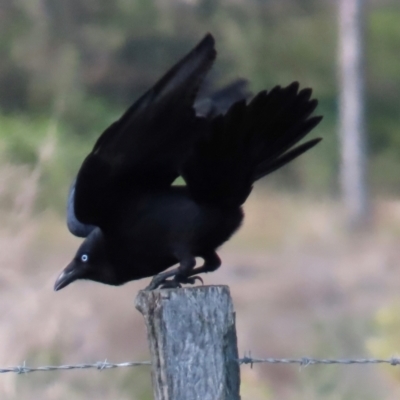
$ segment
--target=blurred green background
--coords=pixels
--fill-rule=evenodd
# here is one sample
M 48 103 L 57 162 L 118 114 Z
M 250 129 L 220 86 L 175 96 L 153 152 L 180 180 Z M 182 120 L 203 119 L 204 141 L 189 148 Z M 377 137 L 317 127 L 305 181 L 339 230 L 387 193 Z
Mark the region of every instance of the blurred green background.
M 398 352 L 399 294 L 400 172 L 400 4 L 398 0 L 372 0 L 367 3 L 365 19 L 367 120 L 369 185 L 374 200 L 371 230 L 352 237 L 343 228 L 338 179 L 339 157 L 337 126 L 338 97 L 337 70 L 337 1 L 325 0 L 0 0 L 0 313 L 0 365 L 66 363 L 148 359 L 143 321 L 133 308 L 132 296 L 147 283 L 142 281 L 116 289 L 85 281 L 54 295 L 52 289 L 53 279 L 74 253 L 80 241 L 70 236 L 63 221 L 68 187 L 97 136 L 172 65 L 210 31 L 216 38 L 218 58 L 208 84 L 217 88 L 237 78 L 246 78 L 253 93 L 297 80 L 304 87 L 312 87 L 324 120 L 314 132 L 325 139 L 316 149 L 258 184 L 246 207 L 246 225 L 222 251 L 223 268 L 207 277 L 207 283 L 230 284 L 237 312 L 240 352 L 251 350 L 255 356 L 298 357 L 390 357 Z M 395 370 L 373 367 L 309 367 L 299 372 L 296 367 L 282 366 L 242 367 L 242 400 L 299 399 L 399 399 L 400 377 Z M 2 399 L 151 399 L 149 370 L 68 372 L 0 378 L 0 394 Z
M 61 207 L 65 196 L 54 190 L 54 185 L 65 186 L 77 170 L 80 162 L 95 138 L 170 66 L 186 52 L 208 31 L 215 34 L 219 56 L 210 80 L 215 87 L 240 76 L 249 80 L 251 90 L 255 92 L 278 84 L 285 85 L 295 80 L 314 89 L 315 96 L 320 100 L 319 112 L 325 116 L 318 133 L 325 138 L 322 145 L 294 167 L 290 167 L 273 180 L 288 178 L 293 187 L 325 193 L 337 193 L 338 150 L 336 134 L 337 102 L 336 66 L 337 18 L 335 1 L 307 0 L 232 1 L 224 0 L 171 1 L 153 0 L 27 1 L 0 0 L 0 127 L 2 158 L 18 163 L 34 165 L 38 158 L 37 149 L 48 137 L 50 126 L 57 143 L 56 155 L 43 174 L 41 203 L 43 207 Z M 400 137 L 398 130 L 400 79 L 400 60 L 398 53 L 400 38 L 400 3 L 393 1 L 371 1 L 366 17 L 368 120 L 368 139 L 370 178 L 373 192 L 397 194 L 400 190 L 400 174 L 394 173 L 400 157 Z

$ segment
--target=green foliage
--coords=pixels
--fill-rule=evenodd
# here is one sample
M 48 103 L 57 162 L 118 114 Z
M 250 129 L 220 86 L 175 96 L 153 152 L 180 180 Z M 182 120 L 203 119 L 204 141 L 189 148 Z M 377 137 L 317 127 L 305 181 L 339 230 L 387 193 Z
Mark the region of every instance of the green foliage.
M 2 155 L 2 160 L 13 163 L 28 164 L 34 165 L 38 160 L 38 149 L 42 140 L 43 140 L 48 122 L 43 118 L 34 120 L 24 115 L 17 115 L 14 117 L 1 115 L 0 120 L 0 135 Z
M 338 167 L 336 58 L 337 17 L 334 5 L 327 1 L 302 0 L 233 2 L 201 0 L 191 5 L 181 1 L 129 0 L 93 0 L 89 2 L 74 0 L 59 0 L 56 7 L 52 2 L 14 2 L 10 0 L 0 0 L 5 22 L 0 24 L 0 55 L 3 61 L 0 72 L 0 148 L 6 162 L 36 166 L 42 146 L 51 127 L 56 142 L 54 156 L 43 166 L 40 208 L 52 205 L 59 209 L 63 203 L 67 186 L 96 137 L 115 119 L 174 62 L 209 30 L 216 36 L 219 59 L 209 81 L 216 87 L 240 76 L 247 77 L 254 92 L 279 84 L 285 85 L 295 80 L 314 89 L 314 94 L 320 101 L 318 112 L 324 115 L 324 120 L 315 132 L 325 140 L 314 150 L 266 181 L 274 185 L 323 192 L 336 192 Z M 400 192 L 400 175 L 394 173 L 400 161 L 400 136 L 398 132 L 398 94 L 400 90 L 400 63 L 397 53 L 400 36 L 400 8 L 394 0 L 371 8 L 366 20 L 368 125 L 371 183 L 375 191 L 396 193 Z
M 82 136 L 77 134 L 70 128 L 58 122 L 55 118 L 35 117 L 17 114 L 12 116 L 0 114 L 0 153 L 3 167 L 7 164 L 27 165 L 31 170 L 39 168 L 40 174 L 40 183 L 37 206 L 38 210 L 52 207 L 64 211 L 67 191 L 69 185 L 76 173 L 85 156 L 90 150 L 93 144 L 94 133 Z

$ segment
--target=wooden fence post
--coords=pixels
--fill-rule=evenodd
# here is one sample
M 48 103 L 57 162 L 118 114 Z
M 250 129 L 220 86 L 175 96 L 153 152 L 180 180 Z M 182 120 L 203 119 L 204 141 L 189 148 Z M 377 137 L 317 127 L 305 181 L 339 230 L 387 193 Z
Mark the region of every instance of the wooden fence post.
M 151 357 L 154 400 L 239 400 L 240 375 L 235 324 L 235 316 L 228 286 L 200 286 L 191 288 L 167 289 L 139 292 L 136 301 L 136 307 L 144 316 L 147 327 Z

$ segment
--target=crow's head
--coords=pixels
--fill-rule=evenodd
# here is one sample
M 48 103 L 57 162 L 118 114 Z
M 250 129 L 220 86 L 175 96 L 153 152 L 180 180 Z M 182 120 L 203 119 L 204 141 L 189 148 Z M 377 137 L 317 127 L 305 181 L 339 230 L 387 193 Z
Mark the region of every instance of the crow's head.
M 57 291 L 65 287 L 76 280 L 81 279 L 86 279 L 109 284 L 117 284 L 113 267 L 108 261 L 105 246 L 103 234 L 99 228 L 96 228 L 84 241 L 79 248 L 74 258 L 66 268 L 61 273 L 58 277 L 54 286 L 54 290 Z

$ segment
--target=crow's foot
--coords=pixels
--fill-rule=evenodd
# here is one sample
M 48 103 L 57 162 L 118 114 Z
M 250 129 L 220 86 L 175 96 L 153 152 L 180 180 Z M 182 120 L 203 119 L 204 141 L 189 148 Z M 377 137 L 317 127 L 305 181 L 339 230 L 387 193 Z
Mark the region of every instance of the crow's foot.
M 144 289 L 149 291 L 154 290 L 158 288 L 162 289 L 169 288 L 181 288 L 183 284 L 189 284 L 194 285 L 198 279 L 203 285 L 204 283 L 200 276 L 194 276 L 188 277 L 181 275 L 178 273 L 171 273 L 172 271 L 168 272 L 159 274 L 153 277 L 152 282 L 151 280 L 150 284 Z M 168 280 L 172 276 L 174 277 Z
M 173 281 L 167 279 L 176 276 L 177 270 L 175 270 L 177 269 L 162 273 L 159 274 L 154 276 L 150 283 L 145 289 L 146 290 L 151 291 L 149 290 L 154 290 L 160 287 L 164 284 L 170 284 L 168 283 Z

